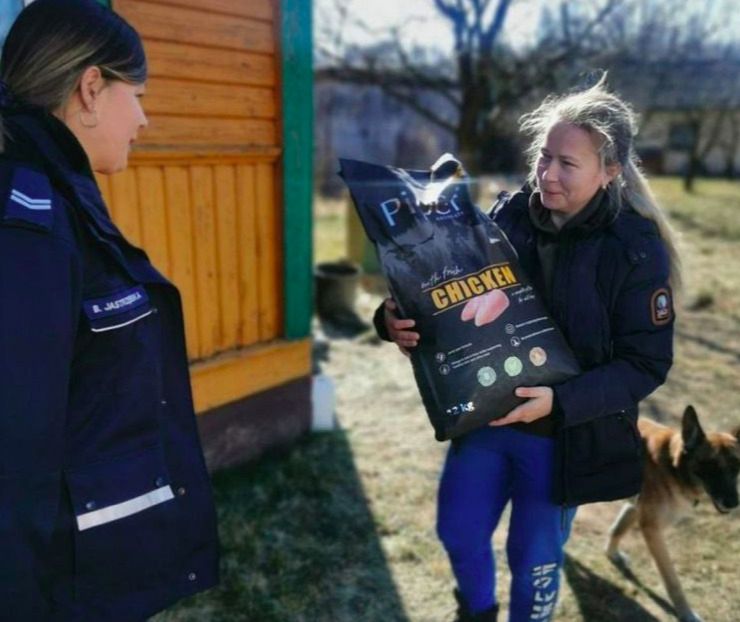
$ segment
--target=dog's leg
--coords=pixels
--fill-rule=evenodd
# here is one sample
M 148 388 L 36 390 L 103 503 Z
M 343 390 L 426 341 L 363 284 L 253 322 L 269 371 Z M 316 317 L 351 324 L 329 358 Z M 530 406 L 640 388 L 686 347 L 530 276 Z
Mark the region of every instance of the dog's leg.
M 628 502 L 622 508 L 618 516 L 609 531 L 609 539 L 606 547 L 605 552 L 610 561 L 619 567 L 627 568 L 629 564 L 629 557 L 623 552 L 619 550 L 619 544 L 622 538 L 625 534 L 635 523 L 637 516 L 637 507 L 632 503 Z
M 641 523 L 640 526 L 648 548 L 655 561 L 664 583 L 669 596 L 676 610 L 681 622 L 702 622 L 701 618 L 690 608 L 682 589 L 676 572 L 672 562 L 660 528 L 656 523 Z

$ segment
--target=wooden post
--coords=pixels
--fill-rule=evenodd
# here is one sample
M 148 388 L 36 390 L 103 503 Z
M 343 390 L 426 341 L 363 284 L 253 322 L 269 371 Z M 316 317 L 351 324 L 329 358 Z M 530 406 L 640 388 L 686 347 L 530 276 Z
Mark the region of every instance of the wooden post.
M 312 287 L 312 161 L 313 155 L 312 132 L 313 126 L 312 25 L 310 0 L 282 0 L 281 23 L 283 136 L 284 258 L 284 335 L 286 339 L 300 339 L 309 335 L 313 302 Z

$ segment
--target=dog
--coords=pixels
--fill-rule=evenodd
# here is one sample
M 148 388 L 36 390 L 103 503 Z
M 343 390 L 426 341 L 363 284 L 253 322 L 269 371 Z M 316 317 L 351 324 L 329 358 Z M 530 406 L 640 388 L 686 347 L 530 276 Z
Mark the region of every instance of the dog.
M 680 432 L 645 418 L 640 418 L 638 426 L 645 450 L 644 483 L 639 495 L 624 506 L 610 530 L 605 553 L 617 567 L 627 568 L 629 560 L 619 549 L 619 541 L 633 525 L 638 524 L 679 618 L 683 622 L 701 622 L 701 618 L 690 608 L 682 589 L 662 533 L 663 528 L 681 518 L 704 496 L 708 496 L 719 513 L 724 514 L 738 506 L 737 480 L 740 469 L 740 426 L 732 433 L 720 432 L 704 433 L 693 406 L 687 406 L 682 417 L 682 428 Z

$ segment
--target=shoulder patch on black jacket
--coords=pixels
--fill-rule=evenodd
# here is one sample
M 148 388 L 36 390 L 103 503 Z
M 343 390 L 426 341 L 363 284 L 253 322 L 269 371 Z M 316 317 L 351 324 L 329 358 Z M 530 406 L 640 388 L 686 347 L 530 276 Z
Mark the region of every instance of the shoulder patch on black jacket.
M 0 190 L 0 199 L 2 207 L 2 222 L 10 224 L 24 224 L 50 231 L 53 225 L 52 192 L 51 184 L 46 174 L 38 170 L 23 165 L 13 166 L 7 163 L 3 172 L 4 190 Z
M 670 323 L 673 318 L 672 304 L 671 297 L 671 291 L 667 288 L 659 288 L 653 292 L 650 303 L 651 311 L 651 318 L 652 322 L 655 326 L 659 326 Z

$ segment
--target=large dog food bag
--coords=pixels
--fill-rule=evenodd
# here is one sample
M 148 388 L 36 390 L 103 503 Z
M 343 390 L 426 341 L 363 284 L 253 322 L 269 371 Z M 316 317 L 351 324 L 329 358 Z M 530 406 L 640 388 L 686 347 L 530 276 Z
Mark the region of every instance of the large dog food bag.
M 374 242 L 387 284 L 401 317 L 414 319 L 420 336 L 419 345 L 411 350 L 411 361 L 419 391 L 438 440 L 452 439 L 504 415 L 524 400 L 513 395 L 515 387 L 551 385 L 579 373 L 575 358 L 517 262 L 516 253 L 501 230 L 470 201 L 466 176 L 459 162 L 446 154 L 428 171 L 413 171 L 343 159 L 340 173 L 347 184 L 367 235 Z

